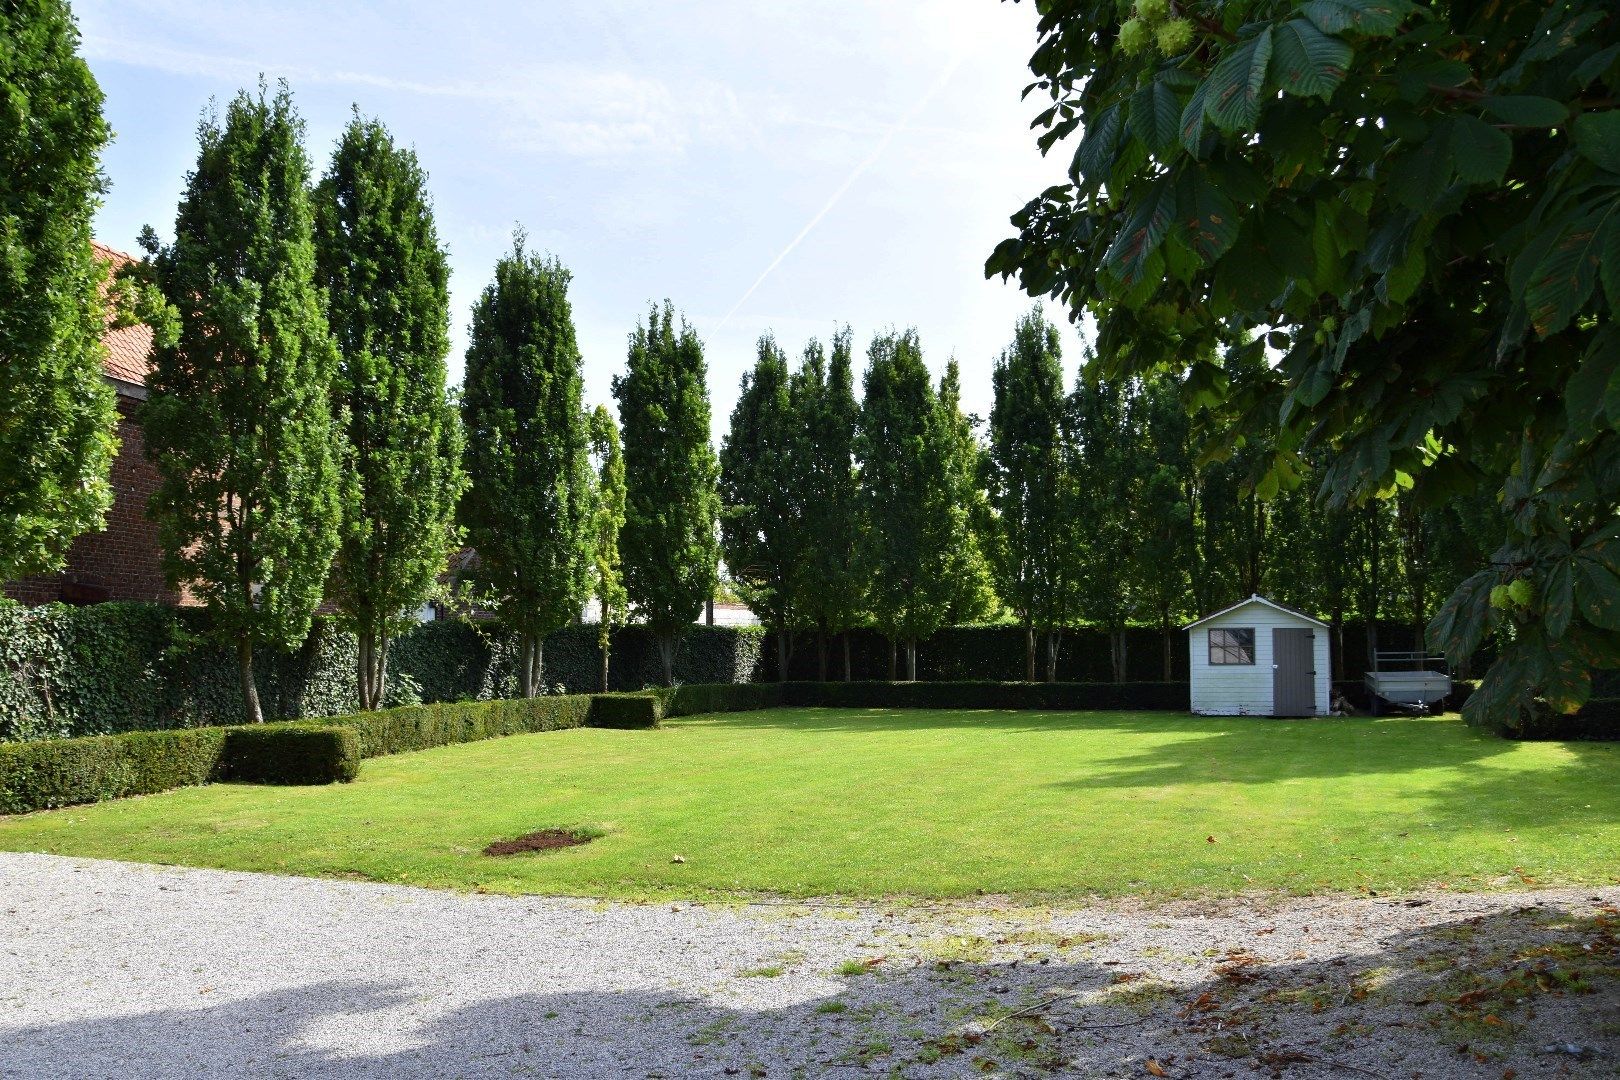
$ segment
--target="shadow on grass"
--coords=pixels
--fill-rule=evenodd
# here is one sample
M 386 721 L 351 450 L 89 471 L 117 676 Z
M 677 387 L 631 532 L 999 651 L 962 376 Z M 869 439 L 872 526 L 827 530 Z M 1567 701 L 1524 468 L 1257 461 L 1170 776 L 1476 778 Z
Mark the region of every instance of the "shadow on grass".
M 1469 1077 L 1598 1075 L 1620 1056 L 1620 941 L 1614 917 L 1538 905 L 1487 916 L 1455 917 L 1387 937 L 1374 951 L 1319 949 L 1316 960 L 1281 956 L 1263 936 L 1205 950 L 1195 976 L 1170 983 L 1141 972 L 1130 962 L 1049 957 L 995 964 L 926 964 L 844 979 L 829 997 L 813 988 L 775 994 L 772 979 L 734 980 L 726 989 L 735 999 L 744 983 L 780 1006 L 749 1009 L 652 989 L 571 993 L 511 993 L 498 986 L 457 985 L 487 999 L 436 1012 L 432 1004 L 444 988 L 392 978 L 334 978 L 213 1005 L 188 1006 L 32 1026 L 0 1025 L 0 1072 L 7 1076 L 143 1078 L 210 1076 L 341 1077 L 535 1076 L 552 1077 L 820 1076 L 853 1070 L 915 1078 L 973 1075 L 1140 1075 L 1151 1058 L 1171 1077 L 1410 1075 Z M 9 986 L 28 999 L 71 994 L 64 987 Z M 221 977 L 204 956 L 196 958 L 197 981 Z

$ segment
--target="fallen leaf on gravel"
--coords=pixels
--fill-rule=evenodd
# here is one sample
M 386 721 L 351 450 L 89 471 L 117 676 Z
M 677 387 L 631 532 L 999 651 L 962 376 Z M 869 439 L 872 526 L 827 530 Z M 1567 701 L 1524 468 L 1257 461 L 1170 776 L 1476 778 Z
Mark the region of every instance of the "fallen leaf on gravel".
M 1158 1077 L 1167 1077 L 1168 1074 L 1164 1067 L 1155 1059 L 1148 1059 L 1145 1065 L 1146 1071 L 1151 1075 Z

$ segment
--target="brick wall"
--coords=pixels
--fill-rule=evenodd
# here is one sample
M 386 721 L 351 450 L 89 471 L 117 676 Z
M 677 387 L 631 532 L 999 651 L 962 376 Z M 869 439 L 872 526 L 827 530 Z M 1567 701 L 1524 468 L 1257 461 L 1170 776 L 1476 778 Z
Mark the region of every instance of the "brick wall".
M 146 505 L 157 484 L 157 472 L 144 456 L 143 433 L 133 414 L 138 403 L 120 394 L 118 433 L 121 443 L 109 476 L 115 497 L 103 530 L 80 535 L 70 547 L 66 569 L 58 574 L 31 577 L 4 584 L 3 594 L 30 606 L 58 600 L 73 603 L 89 603 L 107 600 L 141 600 L 179 604 L 179 594 L 164 584 L 157 530 L 146 514 Z

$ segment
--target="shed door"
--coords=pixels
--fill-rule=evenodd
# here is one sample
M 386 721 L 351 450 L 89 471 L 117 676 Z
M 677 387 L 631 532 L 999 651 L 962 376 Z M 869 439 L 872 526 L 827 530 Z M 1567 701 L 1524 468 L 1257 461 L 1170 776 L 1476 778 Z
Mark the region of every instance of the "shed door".
M 1292 628 L 1273 628 L 1273 716 L 1311 716 L 1315 712 L 1314 632 L 1308 629 Z

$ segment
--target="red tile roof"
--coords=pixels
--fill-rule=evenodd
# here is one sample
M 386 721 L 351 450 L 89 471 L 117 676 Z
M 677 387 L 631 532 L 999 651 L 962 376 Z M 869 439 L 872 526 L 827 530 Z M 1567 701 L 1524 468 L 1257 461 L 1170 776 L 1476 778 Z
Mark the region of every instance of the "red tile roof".
M 104 362 L 104 373 L 110 378 L 126 383 L 143 386 L 150 368 L 153 336 L 150 327 L 139 324 L 127 327 L 110 328 L 102 339 L 108 353 Z M 114 270 L 135 261 L 135 257 L 93 241 L 95 254 L 109 263 Z

